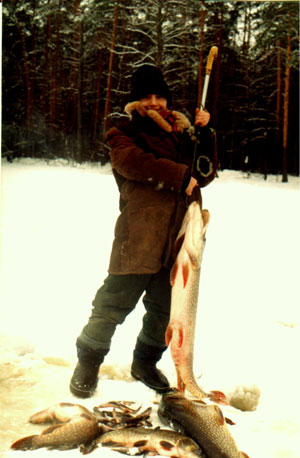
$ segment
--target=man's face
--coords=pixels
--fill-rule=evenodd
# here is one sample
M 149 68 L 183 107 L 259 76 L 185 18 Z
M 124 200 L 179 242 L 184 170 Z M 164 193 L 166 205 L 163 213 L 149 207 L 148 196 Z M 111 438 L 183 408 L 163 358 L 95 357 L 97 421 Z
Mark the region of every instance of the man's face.
M 141 99 L 140 98 L 140 102 L 145 109 L 148 110 L 154 110 L 158 112 L 158 113 L 163 112 L 167 109 L 167 102 L 166 98 L 163 97 L 158 94 L 149 94 Z

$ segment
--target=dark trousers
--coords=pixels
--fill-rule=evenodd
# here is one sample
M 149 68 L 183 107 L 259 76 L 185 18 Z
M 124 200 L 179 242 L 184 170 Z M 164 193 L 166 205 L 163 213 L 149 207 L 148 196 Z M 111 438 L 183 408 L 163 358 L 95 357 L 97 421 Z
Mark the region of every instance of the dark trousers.
M 104 281 L 103 286 L 98 290 L 94 299 L 92 313 L 87 324 L 83 329 L 77 340 L 78 355 L 79 359 L 92 359 L 96 362 L 101 363 L 110 348 L 111 340 L 117 325 L 122 324 L 127 316 L 134 308 L 144 292 L 143 301 L 146 311 L 143 320 L 142 328 L 138 336 L 135 352 L 135 356 L 143 359 L 143 352 L 147 353 L 150 348 L 153 359 L 158 360 L 166 348 L 165 339 L 165 332 L 169 321 L 171 297 L 170 274 L 168 270 L 164 268 L 157 273 L 150 275 L 109 275 Z

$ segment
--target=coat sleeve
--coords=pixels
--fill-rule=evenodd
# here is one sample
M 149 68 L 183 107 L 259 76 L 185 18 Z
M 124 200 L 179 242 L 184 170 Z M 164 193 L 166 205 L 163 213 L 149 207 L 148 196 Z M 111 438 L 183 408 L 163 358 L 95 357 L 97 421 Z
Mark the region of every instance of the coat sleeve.
M 106 140 L 111 149 L 110 154 L 112 167 L 119 174 L 127 179 L 150 185 L 158 190 L 165 189 L 180 193 L 188 181 L 190 174 L 190 170 L 188 166 L 184 164 L 175 162 L 165 158 L 157 157 L 150 152 L 146 152 L 135 143 L 133 139 L 117 128 L 111 128 L 106 135 Z

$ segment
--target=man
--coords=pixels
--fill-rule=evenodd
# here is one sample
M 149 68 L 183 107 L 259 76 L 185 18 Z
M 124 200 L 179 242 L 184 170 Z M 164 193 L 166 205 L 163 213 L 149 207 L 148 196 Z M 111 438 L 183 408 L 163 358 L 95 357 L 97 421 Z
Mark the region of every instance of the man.
M 96 294 L 90 318 L 77 340 L 78 362 L 70 383 L 70 391 L 78 397 L 88 397 L 93 394 L 97 386 L 99 368 L 110 348 L 111 340 L 117 325 L 123 323 L 127 315 L 134 309 L 142 294 L 146 313 L 143 318 L 143 326 L 137 338 L 131 369 L 131 375 L 159 393 L 169 390 L 169 382 L 156 365 L 166 348 L 165 331 L 169 321 L 171 290 L 169 278 L 170 269 L 173 263 L 172 248 L 189 202 L 197 199 L 201 202 L 200 187 L 207 185 L 215 177 L 216 163 L 202 174 L 200 170 L 192 170 L 195 141 L 195 130 L 183 113 L 170 110 L 172 99 L 170 91 L 159 68 L 149 65 L 143 65 L 133 74 L 130 102 L 124 109 L 129 116 L 107 132 L 106 140 L 111 148 L 111 164 L 120 193 L 120 215 L 116 223 L 115 234 L 108 271 L 108 276 Z M 210 117 L 209 113 L 197 109 L 195 122 L 200 128 L 201 141 L 200 148 L 204 147 L 208 165 L 212 164 L 210 157 L 214 157 L 215 133 L 207 126 Z

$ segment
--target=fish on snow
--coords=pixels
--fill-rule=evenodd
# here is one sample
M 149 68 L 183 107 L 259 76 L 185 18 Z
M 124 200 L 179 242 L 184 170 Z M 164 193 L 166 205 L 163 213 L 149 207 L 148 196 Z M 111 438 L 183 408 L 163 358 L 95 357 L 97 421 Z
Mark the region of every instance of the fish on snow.
M 67 449 L 74 448 L 82 444 L 86 444 L 90 442 L 98 436 L 100 432 L 97 419 L 88 409 L 80 405 L 68 403 L 60 403 L 56 405 L 37 413 L 30 417 L 29 421 L 36 424 L 53 423 L 53 425 L 43 430 L 41 434 L 28 436 L 18 440 L 11 445 L 11 448 L 17 450 L 33 450 L 43 447 L 59 449 Z
M 231 422 L 225 418 L 220 408 L 215 404 L 206 405 L 198 402 L 196 403 L 188 399 L 177 389 L 174 389 L 162 396 L 158 410 L 159 417 L 162 422 L 184 433 L 195 441 L 208 458 L 250 458 L 245 453 L 238 450 L 236 443 L 229 430 L 226 422 Z
M 123 452 L 126 449 L 135 449 L 139 455 L 144 452 L 153 454 L 154 453 L 164 457 L 183 458 L 205 458 L 205 456 L 195 441 L 181 433 L 173 431 L 161 429 L 139 428 L 126 428 L 124 429 L 119 429 L 105 433 L 97 439 L 97 443 L 101 444 L 104 447 L 109 447 L 114 450 Z

